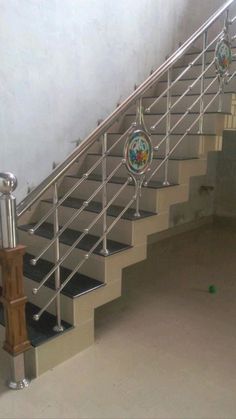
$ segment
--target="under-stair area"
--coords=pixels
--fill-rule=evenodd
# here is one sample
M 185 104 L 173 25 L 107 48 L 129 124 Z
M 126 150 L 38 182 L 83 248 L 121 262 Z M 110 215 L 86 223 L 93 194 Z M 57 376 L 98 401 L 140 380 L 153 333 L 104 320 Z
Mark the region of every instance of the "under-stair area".
M 135 93 L 130 106 L 126 105 L 122 112 L 117 109 L 117 117 L 101 123 L 89 139 L 76 149 L 69 162 L 65 162 L 60 174 L 60 167 L 56 168 L 48 182 L 49 187 L 45 187 L 47 180 L 41 186 L 41 192 L 33 191 L 17 206 L 18 224 L 18 241 L 27 247 L 23 267 L 25 292 L 27 296 L 26 313 L 27 328 L 31 347 L 25 354 L 26 372 L 30 378 L 37 377 L 93 344 L 95 337 L 95 310 L 123 295 L 122 274 L 123 270 L 146 259 L 148 243 L 153 243 L 161 238 L 208 222 L 213 215 L 213 208 L 208 208 L 211 185 L 207 184 L 212 157 L 221 151 L 224 130 L 236 129 L 236 47 L 232 47 L 232 62 L 226 74 L 216 74 L 215 55 L 216 48 L 223 35 L 234 37 L 234 24 L 229 24 L 226 18 L 224 31 L 208 41 L 203 52 L 194 42 L 181 46 L 179 56 L 171 63 L 171 57 L 166 62 L 166 70 L 152 74 L 144 87 L 140 86 Z M 142 129 L 152 141 L 153 158 L 145 173 L 138 177 L 128 171 L 126 153 L 128 141 L 134 130 Z M 191 198 L 195 203 L 194 210 L 189 212 L 187 217 L 179 211 L 182 204 L 191 208 Z M 0 323 L 4 326 L 3 305 L 0 305 Z M 193 185 L 193 179 L 200 180 L 195 191 Z M 59 324 L 63 330 L 55 331 L 54 326 Z M 203 29 L 196 38 L 204 35 L 207 29 Z
M 148 247 L 148 259 L 123 270 L 123 288 L 122 297 L 95 310 L 95 344 L 58 367 L 49 371 L 33 381 L 27 391 L 17 392 L 6 391 L 5 382 L 8 375 L 6 364 L 6 353 L 0 351 L 1 372 L 0 377 L 1 409 L 0 418 L 52 418 L 87 418 L 92 419 L 107 418 L 169 418 L 173 419 L 186 418 L 225 418 L 234 419 L 236 410 L 235 389 L 235 317 L 236 313 L 235 298 L 235 251 L 236 229 L 230 226 L 217 224 L 204 226 L 158 242 Z M 218 290 L 215 294 L 210 294 L 207 289 L 212 282 Z M 0 341 L 4 338 L 0 331 Z

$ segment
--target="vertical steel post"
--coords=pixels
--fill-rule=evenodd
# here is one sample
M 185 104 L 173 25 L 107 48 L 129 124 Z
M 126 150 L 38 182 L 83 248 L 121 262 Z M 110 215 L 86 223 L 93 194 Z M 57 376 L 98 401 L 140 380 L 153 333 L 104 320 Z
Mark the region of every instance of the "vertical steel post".
M 223 102 L 224 86 L 226 74 L 222 74 L 221 76 L 219 73 L 219 97 L 218 112 L 222 112 Z M 228 41 L 229 37 L 229 33 L 228 33 L 230 21 L 229 20 L 229 9 L 226 10 L 226 15 L 224 25 L 224 36 Z
M 107 133 L 105 133 L 102 139 L 102 154 L 103 158 L 102 165 L 102 181 L 103 185 L 102 200 L 102 205 L 103 211 L 107 204 L 107 185 L 106 181 L 107 177 Z M 107 246 L 107 237 L 106 233 L 107 229 L 107 211 L 104 211 L 103 218 L 103 231 L 102 233 L 104 236 L 101 253 L 105 256 L 109 254 L 109 252 Z
M 57 182 L 54 183 L 53 198 L 53 204 L 55 208 L 54 215 L 53 225 L 54 229 L 54 238 L 57 234 L 58 236 L 59 228 L 59 224 L 58 209 L 56 206 L 58 203 L 58 189 Z M 56 298 L 55 305 L 56 303 L 56 314 L 57 322 L 53 329 L 54 331 L 58 332 L 62 332 L 64 329 L 61 322 L 61 297 L 60 293 L 59 293 Z M 57 238 L 54 245 L 54 259 L 56 265 L 60 259 L 60 246 L 59 237 L 57 237 Z M 59 289 L 61 285 L 60 274 L 60 266 L 58 266 L 55 272 L 55 289 L 57 290 Z
M 203 52 L 204 50 L 202 57 L 202 66 L 201 68 L 202 72 L 201 79 L 200 96 L 201 94 L 200 103 L 200 110 L 199 129 L 199 134 L 201 134 L 203 133 L 204 113 L 204 100 L 205 80 L 205 72 L 204 74 L 206 67 L 206 57 L 207 39 L 208 33 L 206 30 L 203 35 Z
M 23 293 L 23 276 L 22 267 L 24 250 L 24 246 L 17 245 L 16 200 L 12 193 L 17 188 L 17 178 L 10 172 L 0 173 L 0 207 L 0 247 L 1 255 L 0 259 L 2 266 L 2 276 L 3 294 L 1 298 L 4 306 L 4 310 L 6 334 L 6 339 L 3 347 L 10 355 L 10 378 L 8 382 L 8 388 L 16 390 L 23 389 L 29 386 L 29 381 L 25 376 L 25 365 L 24 352 L 31 347 L 27 337 L 25 317 L 25 306 L 26 298 Z M 16 322 L 21 325 L 21 330 L 16 326 Z
M 170 141 L 171 121 L 171 92 L 170 90 L 171 88 L 172 70 L 170 67 L 167 72 L 167 85 L 168 89 L 167 94 L 167 106 L 166 127 L 166 134 L 165 155 L 165 159 L 166 159 L 164 167 L 164 178 L 163 185 L 167 186 L 169 185 L 168 176 L 169 159 L 170 145 Z

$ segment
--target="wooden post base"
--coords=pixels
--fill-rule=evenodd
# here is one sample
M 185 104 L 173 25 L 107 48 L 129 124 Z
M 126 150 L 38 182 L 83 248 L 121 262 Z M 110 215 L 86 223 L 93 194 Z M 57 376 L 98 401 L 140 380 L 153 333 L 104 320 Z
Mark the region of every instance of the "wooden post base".
M 4 308 L 6 336 L 3 348 L 13 356 L 20 354 L 31 347 L 27 334 L 25 312 L 25 304 L 27 299 L 24 294 L 23 283 L 23 256 L 25 252 L 25 246 L 19 245 L 15 248 L 11 249 L 0 249 L 0 263 L 2 267 L 2 297 L 1 295 L 0 300 L 3 304 Z

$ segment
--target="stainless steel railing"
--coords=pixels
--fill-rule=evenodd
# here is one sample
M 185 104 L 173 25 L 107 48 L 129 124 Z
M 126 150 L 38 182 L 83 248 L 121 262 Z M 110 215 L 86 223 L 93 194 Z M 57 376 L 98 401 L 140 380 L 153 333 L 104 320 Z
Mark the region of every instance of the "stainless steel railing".
M 140 197 L 142 186 L 146 187 L 164 165 L 163 185 L 167 186 L 169 182 L 169 159 L 187 136 L 191 133 L 204 134 L 204 116 L 214 102 L 219 98 L 218 110 L 221 110 L 224 85 L 232 80 L 235 74 L 229 74 L 229 67 L 225 66 L 225 71 L 221 71 L 218 62 L 216 75 L 211 76 L 210 82 L 206 76 L 213 69 L 217 59 L 217 45 L 224 42 L 229 53 L 231 53 L 230 39 L 234 39 L 234 35 L 230 33 L 230 26 L 235 20 L 235 16 L 230 22 L 228 8 L 235 0 L 230 0 L 223 6 L 203 25 L 122 104 L 84 140 L 67 159 L 54 170 L 51 175 L 34 190 L 17 207 L 18 219 L 52 187 L 53 205 L 28 232 L 33 235 L 53 215 L 53 237 L 30 262 L 34 265 L 54 246 L 54 266 L 45 276 L 37 287 L 33 289 L 33 293 L 37 294 L 50 278 L 55 274 L 55 292 L 50 299 L 35 316 L 35 320 L 39 319 L 42 314 L 55 299 L 56 301 L 57 323 L 56 328 L 58 332 L 62 330 L 61 319 L 60 294 L 71 279 L 83 266 L 98 246 L 102 244 L 101 253 L 105 256 L 109 255 L 108 236 L 128 209 L 133 206 L 136 218 L 140 216 Z M 80 175 L 73 185 L 62 195 L 59 183 L 62 178 L 75 163 L 91 149 L 95 142 L 99 137 L 102 145 L 101 154 L 90 168 Z M 95 198 L 101 200 L 101 210 L 82 231 L 63 255 L 60 250 L 60 240 L 63 234 L 81 215 Z M 100 166 L 101 170 L 101 182 L 90 195 L 85 198 L 81 206 L 60 226 L 59 211 L 65 201 L 84 186 Z M 98 225 L 100 229 L 100 233 L 95 242 L 88 251 L 84 254 L 66 279 L 61 285 L 60 268 L 87 235 Z M 146 148 L 143 153 L 145 163 L 142 170 L 132 168 L 132 164 L 128 160 L 128 154 L 129 140 L 133 140 L 137 134 Z M 121 118 L 135 102 L 137 107 L 133 120 L 128 126 L 123 124 L 123 132 L 110 146 L 109 141 L 109 129 L 119 119 L 122 128 Z M 176 64 L 193 44 L 202 37 L 202 49 L 196 53 L 196 57 L 174 78 L 173 72 L 176 68 Z M 126 139 L 125 157 L 121 158 L 118 164 L 109 172 L 107 160 L 117 146 L 123 143 Z M 184 91 L 179 93 L 179 97 L 174 101 L 173 89 L 182 84 L 189 72 L 199 64 L 200 72 Z M 108 219 L 108 210 L 124 192 L 128 190 L 126 201 L 118 216 L 114 217 L 114 221 L 109 224 Z M 160 84 L 166 82 L 164 89 L 145 110 L 143 106 L 143 96 L 152 88 Z M 198 86 L 197 97 L 178 118 L 173 112 L 182 101 Z M 166 102 L 166 109 L 154 124 L 147 128 L 147 119 L 161 100 Z M 130 171 L 112 196 L 108 186 L 116 174 L 119 176 L 125 165 Z M 221 17 L 224 17 L 223 29 L 209 41 L 208 32 Z M 160 126 L 165 129 L 162 138 L 156 146 L 152 148 L 149 130 L 154 134 Z M 152 157 L 153 151 L 159 151 L 163 144 L 165 148 L 165 155 L 161 162 L 155 166 Z M 177 132 L 180 136 L 175 145 L 171 147 L 171 139 Z M 212 97 L 209 102 L 205 105 L 205 97 L 211 91 Z M 187 126 L 182 133 L 178 131 L 183 123 Z M 213 58 L 208 63 L 207 54 L 212 54 L 213 47 Z M 192 120 L 188 122 L 189 115 L 196 115 Z M 134 190 L 130 197 L 130 189 L 131 183 Z M 210 90 L 215 86 L 214 93 Z
M 113 113 L 100 124 L 67 158 L 64 162 L 57 166 L 55 170 L 18 205 L 17 210 L 18 218 L 29 208 L 65 173 L 66 173 L 76 160 L 83 155 L 100 136 L 105 134 L 117 119 L 121 117 L 137 99 L 141 98 L 165 73 L 168 69 L 172 67 L 205 32 L 228 10 L 229 6 L 233 4 L 236 0 L 228 0 L 225 4 L 216 11 L 192 36 L 176 51 L 133 92 L 121 105 L 116 108 Z M 234 17 L 232 21 L 234 22 Z

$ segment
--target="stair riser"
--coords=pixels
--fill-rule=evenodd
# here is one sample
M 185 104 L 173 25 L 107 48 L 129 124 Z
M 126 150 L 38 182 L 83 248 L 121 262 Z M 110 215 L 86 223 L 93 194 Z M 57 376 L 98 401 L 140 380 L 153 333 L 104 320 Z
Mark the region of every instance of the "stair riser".
M 88 199 L 92 194 L 99 186 L 100 182 L 95 181 L 91 180 L 87 180 L 87 181 L 83 183 L 77 191 L 73 192 L 72 197 L 79 198 Z M 141 201 L 141 207 L 142 209 L 155 212 L 156 210 L 156 200 L 155 193 L 153 193 L 153 190 L 147 189 L 143 193 L 143 198 Z M 118 205 L 122 206 L 127 204 L 132 198 L 135 192 L 133 185 L 128 185 L 119 195 L 117 199 L 114 201 L 114 205 Z M 122 186 L 121 184 L 109 183 L 107 185 L 107 195 L 109 200 L 119 191 Z M 60 190 L 60 194 L 62 194 L 74 185 L 75 179 L 67 177 L 64 181 Z M 94 199 L 99 202 L 102 202 L 102 192 L 100 191 Z M 135 204 L 131 205 L 134 209 Z
M 178 95 L 182 94 L 193 84 L 194 80 L 192 79 L 190 80 L 182 80 L 177 83 L 173 87 L 171 90 L 173 95 L 178 93 Z M 219 89 L 219 84 L 218 80 L 214 80 L 216 81 L 211 85 L 207 91 L 207 93 L 213 93 L 215 94 Z M 233 79 L 229 84 L 225 86 L 225 92 L 230 92 L 235 91 L 235 79 Z M 157 93 L 158 95 L 165 91 L 167 87 L 167 83 L 165 82 L 161 82 L 160 84 L 159 82 L 157 89 Z M 189 93 L 198 94 L 200 93 L 200 81 L 193 86 L 189 92 Z M 212 79 L 205 79 L 205 89 L 212 81 Z
M 169 178 L 172 183 L 178 183 L 179 179 L 178 173 L 179 165 L 179 161 L 170 160 L 169 163 L 168 174 L 169 172 Z M 109 156 L 107 160 L 107 171 L 108 175 L 116 168 L 121 160 L 121 157 Z M 122 166 L 117 172 L 117 176 L 126 178 L 130 175 L 127 170 L 126 165 L 122 165 Z M 164 177 L 164 164 L 163 164 L 153 178 L 153 180 L 159 180 L 163 181 Z M 87 167 L 91 167 L 97 159 L 97 156 L 89 155 L 87 157 Z M 153 160 L 151 167 L 151 172 L 155 170 L 155 168 L 161 164 L 161 160 Z M 102 170 L 101 166 L 95 169 L 94 173 L 101 176 Z
M 128 244 L 132 244 L 132 222 L 124 219 L 120 219 L 118 223 L 112 230 L 108 237 L 111 239 L 124 243 Z M 74 230 L 82 231 L 88 227 L 99 214 L 92 212 L 84 211 L 70 224 L 69 228 L 72 228 Z M 72 208 L 66 207 L 60 207 L 59 212 L 59 224 L 62 226 L 74 215 L 76 210 Z M 96 225 L 89 230 L 90 234 L 98 235 L 98 236 L 102 235 L 103 229 L 103 215 L 97 222 Z M 51 205 L 48 203 L 41 203 L 41 216 L 51 208 Z M 107 216 L 107 226 L 109 227 L 115 219 L 114 217 Z M 50 216 L 48 220 L 52 223 L 53 221 L 53 216 Z
M 173 96 L 172 99 L 173 112 L 181 113 L 184 112 L 197 100 L 198 96 L 194 95 L 191 95 L 186 96 L 177 103 L 175 107 L 174 104 L 180 97 Z M 167 110 L 166 98 L 160 100 L 157 104 L 152 107 L 151 112 L 154 113 L 165 113 Z M 225 94 L 223 97 L 223 103 L 222 108 L 224 112 L 230 112 L 231 108 L 232 94 Z M 219 104 L 217 99 L 208 107 L 208 112 L 218 112 L 218 106 Z M 154 103 L 155 98 L 143 98 L 143 105 L 145 109 Z M 213 99 L 214 95 L 210 94 L 204 96 L 204 106 L 207 106 L 209 102 Z M 192 109 L 195 112 L 199 112 L 200 106 L 200 101 L 198 101 Z M 129 111 L 129 113 L 135 113 L 136 108 L 134 105 Z
M 24 283 L 24 290 L 29 302 L 33 303 L 39 307 L 44 307 L 55 292 L 52 289 L 45 287 L 36 295 L 33 294 L 32 291 L 33 288 L 37 288 L 38 284 L 37 282 L 32 280 L 25 276 Z M 74 318 L 73 299 L 69 298 L 62 294 L 61 295 L 61 319 L 71 324 L 74 324 Z M 52 313 L 50 314 L 56 315 L 56 305 L 57 304 L 53 303 L 47 308 L 47 312 Z
M 159 212 L 165 211 L 171 204 L 179 202 L 186 200 L 186 194 L 185 190 L 188 189 L 188 185 L 183 185 L 155 190 L 156 189 L 142 188 L 142 195 L 140 203 L 140 208 L 148 211 Z M 99 186 L 99 182 L 88 180 L 85 186 L 80 191 L 81 193 L 79 194 L 75 192 L 73 195 L 75 197 L 82 197 L 86 200 L 90 196 L 90 192 Z M 134 192 L 134 186 L 128 186 L 122 195 L 120 195 L 118 205 L 126 205 L 129 199 L 133 196 Z M 108 198 L 112 196 L 117 192 L 121 185 L 113 184 L 108 184 Z M 73 184 L 74 178 L 65 178 L 63 185 L 64 190 L 68 190 Z M 96 197 L 96 201 L 102 202 L 102 197 L 100 193 Z M 134 203 L 133 208 L 136 207 Z M 158 201 L 159 205 L 156 205 Z
M 198 135 L 188 135 L 181 142 L 173 153 L 172 158 L 187 157 L 198 157 L 201 150 L 199 150 L 200 146 L 205 138 L 210 138 L 212 145 L 212 150 L 214 150 L 216 138 L 215 136 L 208 137 L 204 136 L 202 137 Z M 125 140 L 124 140 L 117 145 L 112 152 L 115 155 L 123 155 L 123 152 L 125 144 Z M 153 134 L 155 135 L 151 135 L 152 142 L 154 147 L 158 145 L 162 139 L 163 139 L 164 135 L 157 135 Z M 170 142 L 171 149 L 176 145 L 180 138 L 180 136 L 176 135 L 171 135 Z M 165 143 L 163 143 L 158 151 L 153 154 L 158 157 L 161 157 L 165 156 Z M 111 137 L 109 139 L 111 143 L 114 140 L 118 139 L 119 134 L 111 134 Z
M 199 65 L 195 65 L 190 68 L 184 75 L 183 78 L 190 78 L 195 79 L 200 76 L 201 72 L 202 72 L 202 68 L 201 64 Z M 185 69 L 184 65 L 183 67 L 181 67 L 173 68 L 172 73 L 172 80 L 176 80 L 174 79 L 181 74 Z M 207 70 L 206 74 L 205 72 L 205 77 L 214 76 L 216 75 L 216 68 L 214 64 Z M 234 61 L 233 61 L 230 67 L 230 72 L 231 74 L 235 71 L 236 67 L 236 62 Z M 209 58 L 206 65 L 206 67 L 210 65 L 211 61 Z
M 224 115 L 210 114 L 205 114 L 203 124 L 203 131 L 207 133 L 217 133 L 222 131 L 224 120 Z M 187 129 L 189 129 L 194 122 L 198 118 L 199 114 L 190 114 L 185 116 L 185 117 L 172 132 L 176 134 L 181 134 L 185 133 Z M 161 115 L 145 115 L 145 120 L 148 130 L 161 119 Z M 124 129 L 128 129 L 134 121 L 134 115 L 126 115 L 124 122 Z M 156 128 L 155 133 L 162 132 L 160 133 L 166 132 L 166 118 L 160 122 Z M 182 116 L 181 114 L 171 115 L 171 128 L 179 121 Z M 191 129 L 191 133 L 197 133 L 199 129 L 199 119 Z
M 80 270 L 80 274 L 81 273 L 95 279 L 97 279 L 103 282 L 105 277 L 105 261 L 103 256 L 92 254 L 89 259 L 89 260 L 84 263 Z M 50 240 L 36 235 L 30 236 L 25 232 L 19 230 L 19 241 L 25 244 L 31 253 L 36 256 L 46 247 Z M 74 249 L 70 255 L 63 263 L 64 267 L 72 270 L 84 257 L 87 252 L 79 249 Z M 47 253 L 43 255 L 43 259 L 54 262 L 54 251 L 53 246 L 47 251 Z M 70 248 L 66 245 L 62 244 L 61 243 L 60 248 L 61 255 L 65 254 L 65 253 Z
M 186 65 L 192 62 L 199 54 L 199 52 L 197 52 L 195 53 L 187 54 L 181 59 L 183 63 L 184 64 Z M 215 51 L 212 47 L 210 51 L 206 51 L 205 55 L 206 59 L 206 63 L 208 63 L 208 64 L 213 60 L 215 56 Z M 196 64 L 201 64 L 202 60 L 202 57 L 200 57 Z M 234 48 L 232 48 L 232 53 L 234 54 L 236 51 L 236 49 Z

